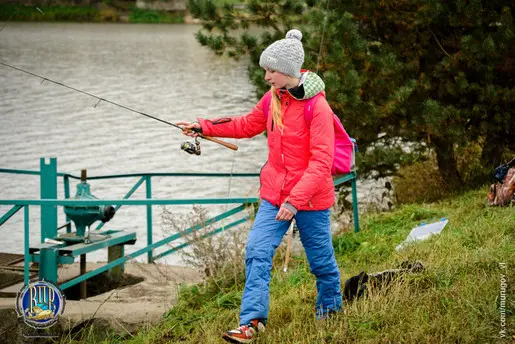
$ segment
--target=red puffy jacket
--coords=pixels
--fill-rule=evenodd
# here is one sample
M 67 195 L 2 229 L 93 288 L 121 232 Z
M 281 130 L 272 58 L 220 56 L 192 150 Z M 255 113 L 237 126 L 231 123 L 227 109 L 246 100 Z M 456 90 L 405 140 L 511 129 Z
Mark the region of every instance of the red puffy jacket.
M 263 112 L 263 98 L 247 115 L 235 117 L 221 118 L 209 120 L 198 119 L 204 135 L 218 137 L 243 138 L 249 138 L 268 130 L 268 140 L 269 154 L 267 163 L 263 167 L 260 174 L 260 197 L 277 206 L 281 205 L 287 201 L 298 210 L 322 210 L 330 208 L 334 204 L 335 198 L 333 182 L 331 171 L 334 155 L 334 141 L 333 112 L 324 97 L 319 97 L 315 104 L 312 121 L 308 129 L 304 115 L 304 99 L 300 100 L 296 99 L 287 90 L 277 90 L 282 106 L 284 129 L 282 133 L 273 123 L 273 118 L 271 108 L 267 120 Z M 313 90 L 312 86 L 305 94 L 310 98 L 321 90 Z M 321 82 L 316 74 L 310 73 L 316 77 Z

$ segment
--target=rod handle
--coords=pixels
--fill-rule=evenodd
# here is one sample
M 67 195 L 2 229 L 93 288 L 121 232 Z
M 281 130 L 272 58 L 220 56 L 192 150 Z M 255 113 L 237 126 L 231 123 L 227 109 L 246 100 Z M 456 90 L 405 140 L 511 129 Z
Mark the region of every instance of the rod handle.
M 206 140 L 214 142 L 226 147 L 227 148 L 237 151 L 239 147 L 233 144 L 216 138 L 199 134 L 199 136 Z

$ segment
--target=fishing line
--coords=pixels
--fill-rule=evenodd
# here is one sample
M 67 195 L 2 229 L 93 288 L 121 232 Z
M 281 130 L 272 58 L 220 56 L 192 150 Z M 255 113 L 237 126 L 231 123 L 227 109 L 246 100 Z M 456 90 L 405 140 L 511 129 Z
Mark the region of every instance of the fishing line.
M 18 12 L 19 8 L 16 8 L 16 10 L 12 12 L 12 13 L 7 20 L 1 28 L 0 26 L 0 30 L 1 32 L 4 28 L 14 16 L 17 12 Z
M 5 66 L 30 75 L 39 78 L 43 81 L 48 81 L 60 86 L 67 88 L 72 90 L 89 96 L 93 98 L 98 99 L 98 102 L 92 107 L 96 108 L 101 101 L 105 102 L 119 107 L 127 110 L 147 117 L 161 122 L 177 128 L 183 131 L 183 128 L 175 124 L 145 113 L 134 109 L 104 98 L 93 94 L 62 83 L 37 74 L 8 64 L 0 61 L 0 64 Z
M 321 39 L 317 61 L 316 73 L 318 73 L 319 67 L 320 59 L 322 52 L 323 41 L 324 39 L 327 21 L 328 13 L 329 6 L 330 0 L 327 1 L 327 2 L 325 14 L 324 19 L 323 29 Z
M 101 101 L 105 102 L 147 117 L 169 125 L 179 129 L 184 132 L 184 128 L 172 123 L 159 118 L 134 109 L 96 95 L 65 84 L 25 70 L 0 61 L 0 64 L 35 77 L 42 79 L 42 83 L 48 81 L 60 86 L 67 88 L 76 92 L 84 94 L 99 100 L 94 106 L 95 109 Z M 190 154 L 200 155 L 200 145 L 197 139 L 199 137 L 204 139 L 221 145 L 232 150 L 238 150 L 238 146 L 216 138 L 208 136 L 202 134 L 199 129 L 193 128 L 190 130 L 196 134 L 195 141 L 195 146 L 189 142 L 186 142 L 181 145 L 181 149 Z

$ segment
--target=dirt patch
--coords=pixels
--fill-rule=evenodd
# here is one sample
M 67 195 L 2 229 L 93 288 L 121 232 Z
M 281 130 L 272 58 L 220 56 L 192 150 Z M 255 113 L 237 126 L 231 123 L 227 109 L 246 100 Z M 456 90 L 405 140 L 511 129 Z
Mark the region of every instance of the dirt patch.
M 126 274 L 121 278 L 117 280 L 114 280 L 109 277 L 107 272 L 103 273 L 88 279 L 86 284 L 87 288 L 87 297 L 93 297 L 98 295 L 103 294 L 115 289 L 121 289 L 130 286 L 132 286 L 145 280 L 142 276 L 135 276 L 128 274 Z M 67 300 L 80 300 L 80 283 L 65 290 L 64 293 Z
M 23 282 L 24 278 L 24 274 L 21 272 L 12 271 L 4 270 L 0 269 L 0 289 L 2 289 L 17 283 L 22 282 Z

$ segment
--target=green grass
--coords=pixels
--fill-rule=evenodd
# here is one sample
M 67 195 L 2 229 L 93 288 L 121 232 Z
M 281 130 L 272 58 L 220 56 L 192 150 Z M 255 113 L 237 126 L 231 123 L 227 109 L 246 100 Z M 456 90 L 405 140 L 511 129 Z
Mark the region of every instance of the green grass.
M 96 22 L 100 21 L 100 11 L 92 7 L 70 6 L 39 6 L 43 13 L 39 12 L 36 8 L 36 6 L 27 6 L 7 4 L 0 4 L 0 20 L 3 21 L 7 20 L 20 21 L 62 21 L 85 22 Z
M 9 4 L 0 4 L 0 21 L 5 21 L 9 20 L 16 21 L 33 21 L 78 22 L 91 22 L 118 21 L 123 11 L 113 8 L 101 11 L 93 7 L 82 6 L 38 6 L 41 12 L 37 10 L 35 6 L 21 6 Z M 163 11 L 136 9 L 138 8 L 132 8 L 128 11 L 129 23 L 171 23 L 175 24 L 184 23 L 184 15 L 180 13 L 170 13 Z M 109 4 L 110 0 L 105 0 L 104 3 Z
M 486 188 L 430 204 L 405 205 L 393 212 L 362 217 L 362 231 L 357 234 L 349 233 L 334 238 L 334 245 L 343 281 L 363 270 L 373 272 L 395 267 L 403 261 L 421 260 L 427 268 L 423 273 L 406 275 L 404 279 L 393 282 L 388 289 L 371 290 L 366 297 L 350 303 L 344 303 L 345 313 L 325 321 L 315 321 L 313 311 L 316 295 L 314 278 L 310 273 L 304 256 L 294 257 L 288 273 L 281 272 L 284 248 L 279 249 L 275 259 L 271 290 L 271 307 L 267 330 L 255 343 L 505 343 L 510 343 L 499 338 L 500 322 L 499 300 L 501 274 L 508 274 L 506 314 L 508 338 L 514 335 L 514 299 L 515 283 L 513 269 L 515 262 L 514 236 L 515 232 L 515 208 L 486 208 Z M 209 280 L 205 285 L 184 287 L 176 306 L 167 313 L 162 323 L 157 326 L 144 329 L 134 336 L 120 337 L 112 335 L 104 343 L 222 343 L 219 335 L 237 325 L 244 275 Z M 442 217 L 449 218 L 449 223 L 442 234 L 399 252 L 393 248 L 406 237 L 411 228 L 423 221 L 427 223 Z M 84 342 L 96 342 L 92 336 L 85 336 Z M 498 263 L 507 263 L 508 269 L 502 270 Z
M 174 15 L 164 12 L 154 10 L 150 10 L 138 9 L 134 8 L 130 13 L 129 18 L 130 23 L 184 23 L 184 17 L 180 15 Z

